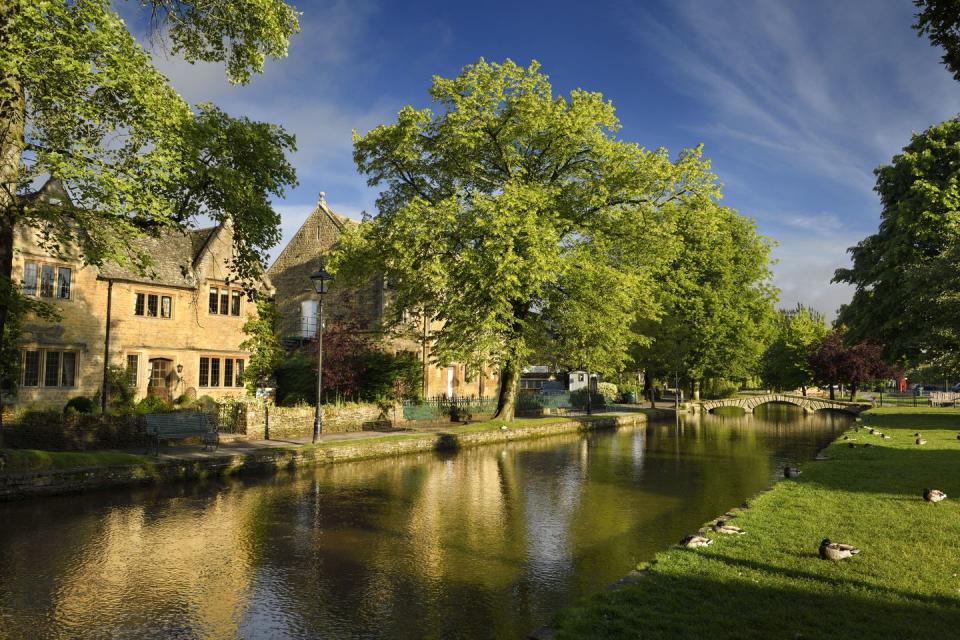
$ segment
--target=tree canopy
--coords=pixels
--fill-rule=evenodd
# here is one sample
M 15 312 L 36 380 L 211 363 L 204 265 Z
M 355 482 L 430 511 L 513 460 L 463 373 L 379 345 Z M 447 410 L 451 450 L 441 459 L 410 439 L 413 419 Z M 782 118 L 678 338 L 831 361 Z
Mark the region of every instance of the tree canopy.
M 760 357 L 772 334 L 776 291 L 770 282 L 769 261 L 770 241 L 757 234 L 753 222 L 731 209 L 717 205 L 702 206 L 698 203 L 685 211 L 676 225 L 679 249 L 674 258 L 665 262 L 657 272 L 655 295 L 663 312 L 658 319 L 642 318 L 637 334 L 650 337 L 650 342 L 636 341 L 633 356 L 637 367 L 646 370 L 649 377 L 671 378 L 676 375 L 695 389 L 706 378 L 720 377 L 742 381 L 758 373 Z
M 391 287 L 392 305 L 423 311 L 442 325 L 433 337 L 437 360 L 500 365 L 502 372 L 498 416 L 511 419 L 518 372 L 533 345 L 546 334 L 571 361 L 624 357 L 627 341 L 616 343 L 616 332 L 629 331 L 630 322 L 619 326 L 601 316 L 612 306 L 592 307 L 603 293 L 626 305 L 626 318 L 652 315 L 657 307 L 651 279 L 659 263 L 669 258 L 677 246 L 672 230 L 679 213 L 697 203 L 708 205 L 720 191 L 699 148 L 684 151 L 673 161 L 663 149 L 650 151 L 616 136 L 619 125 L 612 104 L 598 93 L 575 89 L 566 96 L 557 95 L 535 61 L 525 68 L 510 61 L 499 64 L 479 60 L 453 78 L 434 77 L 429 95 L 439 109 L 403 107 L 394 122 L 354 136 L 354 159 L 371 186 L 381 188 L 377 216 L 345 236 L 331 267 L 350 280 L 382 273 Z
M 960 5 L 954 0 L 914 0 L 914 5 L 920 10 L 916 15 L 917 20 L 913 26 L 919 36 L 928 35 L 933 45 L 942 47 L 945 52 L 942 58 L 943 63 L 953 74 L 955 79 L 960 80 Z
M 791 310 L 780 309 L 777 315 L 774 339 L 764 352 L 762 360 L 761 377 L 764 383 L 777 390 L 790 390 L 802 388 L 805 395 L 807 387 L 815 383 L 814 376 L 808 361 L 808 352 L 811 344 L 823 338 L 828 330 L 823 314 L 799 304 Z
M 887 358 L 906 366 L 939 362 L 957 365 L 957 355 L 960 351 L 960 280 L 956 268 L 960 252 L 960 120 L 954 119 L 933 126 L 913 136 L 911 141 L 892 162 L 877 169 L 877 190 L 882 202 L 881 221 L 878 231 L 850 249 L 853 264 L 850 268 L 837 270 L 833 281 L 849 283 L 856 287 L 851 302 L 840 309 L 838 321 L 848 328 L 847 338 L 852 342 L 871 340 L 885 345 Z

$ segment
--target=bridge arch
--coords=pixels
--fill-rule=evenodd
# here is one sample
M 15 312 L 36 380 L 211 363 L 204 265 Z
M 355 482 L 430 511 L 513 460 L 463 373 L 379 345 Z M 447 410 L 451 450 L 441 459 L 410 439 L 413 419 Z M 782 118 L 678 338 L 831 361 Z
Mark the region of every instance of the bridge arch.
M 759 406 L 770 403 L 780 403 L 789 404 L 800 407 L 807 413 L 812 413 L 822 410 L 837 410 L 856 415 L 868 408 L 872 405 L 859 403 L 850 403 L 818 398 L 780 394 L 764 394 L 756 396 L 741 396 L 717 400 L 703 401 L 699 403 L 700 410 L 709 412 L 722 407 L 735 407 L 740 408 L 749 413 Z

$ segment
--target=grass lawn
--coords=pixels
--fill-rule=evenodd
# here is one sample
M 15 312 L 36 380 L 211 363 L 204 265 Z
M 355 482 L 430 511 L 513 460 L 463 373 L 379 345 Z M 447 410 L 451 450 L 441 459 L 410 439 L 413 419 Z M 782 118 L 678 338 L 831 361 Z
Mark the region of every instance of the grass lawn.
M 830 460 L 803 463 L 800 478 L 782 481 L 756 499 L 731 522 L 747 531 L 746 535 L 730 537 L 709 533 L 717 542 L 706 549 L 688 550 L 676 548 L 660 553 L 646 575 L 633 585 L 601 594 L 559 614 L 559 638 L 960 638 L 960 417 L 960 410 L 903 407 L 872 410 L 864 415 L 864 423 L 892 436 L 891 441 L 868 435 L 867 428 L 846 433 L 825 451 Z M 818 559 L 817 545 L 824 537 L 858 546 L 862 552 L 852 559 L 835 563 Z M 939 504 L 926 504 L 920 494 L 925 487 L 942 489 L 951 497 Z M 929 443 L 917 447 L 913 433 L 919 430 Z M 848 442 L 874 444 L 875 448 L 848 448 Z
M 0 458 L 4 459 L 3 471 L 10 473 L 84 467 L 128 465 L 139 464 L 153 464 L 154 460 L 148 456 L 134 454 L 110 452 L 68 452 L 25 449 L 0 449 Z

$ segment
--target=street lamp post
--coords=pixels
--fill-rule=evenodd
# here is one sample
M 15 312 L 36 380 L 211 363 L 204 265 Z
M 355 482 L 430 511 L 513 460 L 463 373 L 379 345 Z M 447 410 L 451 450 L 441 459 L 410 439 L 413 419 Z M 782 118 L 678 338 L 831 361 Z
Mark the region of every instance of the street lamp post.
M 323 299 L 328 290 L 332 277 L 322 266 L 310 276 L 311 281 L 318 296 L 318 321 L 317 330 L 318 352 L 317 397 L 314 419 L 312 442 L 317 443 L 322 429 L 322 410 L 321 406 L 322 388 L 322 349 L 323 327 Z

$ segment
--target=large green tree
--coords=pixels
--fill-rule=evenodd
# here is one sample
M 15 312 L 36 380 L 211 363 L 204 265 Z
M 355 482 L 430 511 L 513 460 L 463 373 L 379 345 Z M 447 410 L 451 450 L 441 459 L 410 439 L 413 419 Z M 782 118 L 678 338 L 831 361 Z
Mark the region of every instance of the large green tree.
M 637 297 L 627 302 L 631 315 L 652 313 L 657 307 L 649 286 L 634 286 L 630 280 L 646 281 L 675 248 L 672 231 L 678 212 L 696 202 L 709 203 L 719 190 L 699 149 L 685 151 L 673 162 L 664 149 L 651 151 L 616 137 L 619 124 L 612 104 L 596 93 L 576 89 L 566 96 L 556 95 L 536 62 L 525 68 L 508 61 L 499 65 L 480 60 L 453 78 L 435 77 L 429 92 L 439 111 L 403 107 L 395 121 L 355 137 L 354 158 L 371 186 L 381 188 L 377 216 L 343 239 L 341 252 L 332 265 L 345 278 L 366 278 L 372 273 L 382 274 L 390 285 L 393 303 L 401 308 L 425 310 L 441 327 L 433 337 L 437 360 L 498 365 L 502 371 L 497 416 L 512 419 L 519 372 L 536 340 L 549 328 L 567 328 L 562 319 L 577 318 L 563 346 L 568 358 L 592 358 L 599 348 L 609 357 L 618 332 L 629 331 L 630 323 L 617 327 L 602 320 L 586 327 L 591 309 L 578 295 L 597 296 L 598 290 L 576 286 L 580 273 L 615 295 L 624 282 Z
M 244 277 L 255 277 L 265 248 L 277 241 L 277 218 L 268 204 L 268 195 L 279 195 L 294 176 L 284 154 L 294 141 L 279 128 L 230 117 L 208 105 L 193 111 L 153 66 L 149 53 L 139 46 L 108 0 L 0 0 L 0 295 L 0 353 L 5 353 L 12 336 L 5 330 L 10 312 L 23 307 L 16 285 L 11 281 L 15 228 L 28 227 L 38 230 L 47 247 L 54 252 L 77 248 L 90 265 L 113 261 L 149 268 L 149 257 L 129 250 L 137 236 L 190 227 L 200 214 L 219 220 L 231 215 L 236 233 L 235 266 Z M 243 83 L 262 68 L 266 56 L 284 56 L 289 37 L 298 30 L 297 12 L 280 0 L 146 0 L 140 4 L 186 60 L 224 61 L 229 81 Z M 53 206 L 23 197 L 40 179 L 51 176 L 61 179 L 70 191 L 72 206 Z
M 732 209 L 713 204 L 706 206 L 696 204 L 687 209 L 675 227 L 681 248 L 673 259 L 662 265 L 657 278 L 657 294 L 662 316 L 655 320 L 641 319 L 637 334 L 653 337 L 649 345 L 638 341 L 633 352 L 635 366 L 646 371 L 648 384 L 655 378 L 672 379 L 677 375 L 697 396 L 700 383 L 708 377 L 742 381 L 758 373 L 760 357 L 773 332 L 774 304 L 777 292 L 770 282 L 769 259 L 771 242 L 756 232 L 755 224 Z
M 808 387 L 814 383 L 814 376 L 808 361 L 808 352 L 811 344 L 823 338 L 829 330 L 822 314 L 799 303 L 794 309 L 780 309 L 776 317 L 774 339 L 764 352 L 762 360 L 761 377 L 764 383 L 777 390 L 793 390 L 801 387 L 804 396 Z
M 933 126 L 913 136 L 911 142 L 889 164 L 878 168 L 876 189 L 882 201 L 881 221 L 878 231 L 850 249 L 852 267 L 836 270 L 834 281 L 852 284 L 856 288 L 851 302 L 840 309 L 838 321 L 847 327 L 846 339 L 852 344 L 869 340 L 885 345 L 887 359 L 903 366 L 938 364 L 951 368 L 960 365 L 960 279 L 956 267 L 960 253 L 960 120 L 954 119 Z
M 916 15 L 916 21 L 913 26 L 920 36 L 927 35 L 933 44 L 941 47 L 945 50 L 942 60 L 944 64 L 953 74 L 955 79 L 960 80 L 960 4 L 955 0 L 914 0 L 914 5 L 920 10 Z

